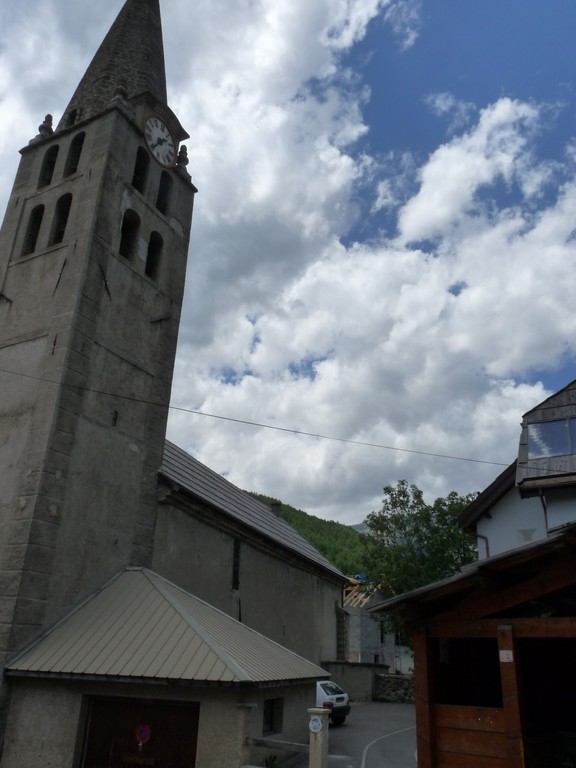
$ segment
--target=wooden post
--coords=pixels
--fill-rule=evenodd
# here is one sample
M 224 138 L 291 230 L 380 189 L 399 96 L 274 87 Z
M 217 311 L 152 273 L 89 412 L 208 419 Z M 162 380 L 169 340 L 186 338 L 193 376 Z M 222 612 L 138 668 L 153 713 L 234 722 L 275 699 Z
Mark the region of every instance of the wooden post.
M 511 625 L 499 625 L 498 630 L 498 643 L 503 703 L 508 742 L 508 756 L 507 765 L 511 768 L 524 768 L 525 764 L 524 757 L 524 746 L 517 660 L 516 645 Z
M 322 708 L 310 708 L 307 713 L 310 715 L 309 726 L 310 737 L 309 768 L 328 768 L 329 716 L 329 710 Z
M 417 746 L 417 760 L 418 768 L 430 768 L 434 765 L 432 753 L 433 745 L 433 732 L 431 690 L 428 639 L 426 632 L 422 629 L 413 632 L 412 638 L 413 642 L 416 718 Z

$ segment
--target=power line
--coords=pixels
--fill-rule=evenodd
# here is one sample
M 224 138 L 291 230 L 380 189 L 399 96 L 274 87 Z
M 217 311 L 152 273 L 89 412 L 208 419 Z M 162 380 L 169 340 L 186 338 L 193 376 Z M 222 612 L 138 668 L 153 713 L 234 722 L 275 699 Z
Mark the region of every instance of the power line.
M 280 431 L 303 436 L 362 446 L 414 454 L 438 458 L 469 462 L 507 467 L 509 464 L 497 462 L 442 454 L 398 447 L 326 435 L 318 433 L 313 433 L 295 429 L 283 427 L 218 415 L 195 410 L 190 410 L 174 406 L 170 406 L 170 410 L 178 410 L 217 419 L 229 421 L 256 427 Z
M 450 460 L 505 467 L 510 465 L 500 462 L 478 459 L 404 448 L 376 443 L 309 432 L 301 430 L 209 413 L 177 406 L 169 405 L 168 410 L 192 414 L 225 421 L 307 437 L 367 447 Z M 165 407 L 156 402 L 126 395 L 116 394 L 86 387 L 65 383 L 66 387 L 94 394 L 98 394 L 152 406 Z M 59 385 L 59 382 L 32 375 L 0 368 L 0 372 L 52 384 Z

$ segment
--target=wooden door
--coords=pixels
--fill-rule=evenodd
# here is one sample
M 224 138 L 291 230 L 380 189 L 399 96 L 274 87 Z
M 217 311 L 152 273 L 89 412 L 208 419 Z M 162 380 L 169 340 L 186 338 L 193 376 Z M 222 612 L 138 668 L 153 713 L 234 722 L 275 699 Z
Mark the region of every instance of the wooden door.
M 195 764 L 198 730 L 199 704 L 127 699 L 93 698 L 90 704 L 86 735 L 81 763 L 82 768 L 125 768 L 137 766 L 169 766 L 173 768 L 194 768 Z

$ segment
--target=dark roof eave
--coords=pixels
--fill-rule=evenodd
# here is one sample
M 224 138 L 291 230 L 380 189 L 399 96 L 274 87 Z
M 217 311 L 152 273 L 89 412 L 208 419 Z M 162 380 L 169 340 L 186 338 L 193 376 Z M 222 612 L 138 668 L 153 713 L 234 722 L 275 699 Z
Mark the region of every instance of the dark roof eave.
M 516 459 L 486 488 L 462 511 L 458 517 L 458 524 L 463 528 L 472 528 L 477 521 L 491 510 L 493 506 L 505 496 L 508 492 L 514 488 L 517 463 Z
M 67 682 L 93 682 L 123 684 L 179 687 L 229 688 L 257 688 L 286 687 L 313 683 L 318 680 L 330 679 L 330 673 L 313 677 L 275 680 L 243 681 L 224 681 L 192 680 L 169 678 L 149 678 L 122 676 L 47 672 L 26 670 L 14 670 L 6 669 L 4 673 L 6 677 L 13 679 L 19 678 L 55 680 Z
M 319 571 L 336 584 L 345 585 L 348 578 L 343 574 L 302 537 L 285 521 L 280 518 L 281 523 L 294 538 L 294 543 L 288 540 L 283 540 L 281 535 L 272 535 L 265 529 L 250 521 L 250 516 L 264 515 L 261 520 L 274 526 L 272 513 L 266 505 L 241 490 L 193 457 L 181 448 L 166 440 L 163 462 L 158 474 L 167 484 L 171 485 L 186 496 L 197 499 L 229 520 L 246 528 L 262 539 L 281 549 Z M 169 454 L 172 462 L 176 455 L 179 462 L 186 462 L 185 468 L 181 465 L 171 467 L 167 464 Z M 246 516 L 239 514 L 238 510 L 246 503 Z M 210 494 L 201 491 L 209 485 L 211 490 Z M 227 498 L 230 509 L 224 505 Z M 202 478 L 204 485 L 198 482 L 198 478 Z M 213 492 L 218 485 L 218 493 Z

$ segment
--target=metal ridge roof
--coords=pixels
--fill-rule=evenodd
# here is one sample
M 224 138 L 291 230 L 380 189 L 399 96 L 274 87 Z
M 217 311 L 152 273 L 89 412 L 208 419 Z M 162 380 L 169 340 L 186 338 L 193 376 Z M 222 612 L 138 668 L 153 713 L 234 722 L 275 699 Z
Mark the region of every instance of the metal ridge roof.
M 5 668 L 9 675 L 84 677 L 98 677 L 140 680 L 216 683 L 224 684 L 284 682 L 325 678 L 329 675 L 321 668 L 271 640 L 147 569 L 130 568 L 118 575 L 33 644 L 14 658 Z
M 233 519 L 330 573 L 342 581 L 346 581 L 345 576 L 284 520 L 271 512 L 270 508 L 233 484 L 166 439 L 164 454 L 160 473 L 166 478 L 200 499 L 223 512 Z

